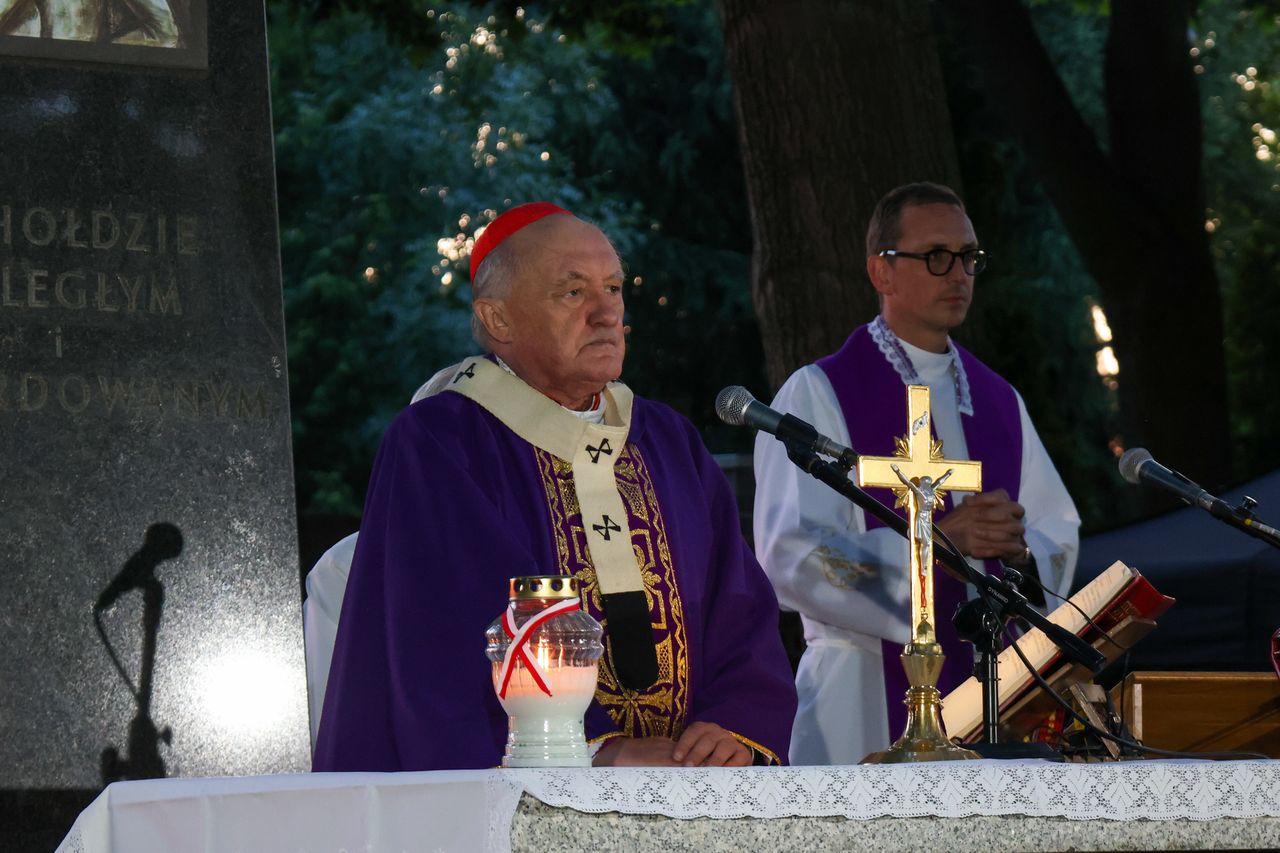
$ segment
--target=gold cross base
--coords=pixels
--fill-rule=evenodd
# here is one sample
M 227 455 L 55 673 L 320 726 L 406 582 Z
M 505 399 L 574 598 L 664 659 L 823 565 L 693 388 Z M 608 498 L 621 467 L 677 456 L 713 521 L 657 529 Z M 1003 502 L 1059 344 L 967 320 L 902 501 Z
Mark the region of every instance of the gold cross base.
M 907 706 L 908 714 L 904 733 L 886 750 L 868 755 L 861 763 L 886 764 L 973 759 L 981 758 L 978 753 L 953 744 L 945 733 L 941 717 L 941 694 L 935 685 L 945 659 L 939 643 L 910 643 L 904 649 L 901 659 L 910 684 L 904 702 Z

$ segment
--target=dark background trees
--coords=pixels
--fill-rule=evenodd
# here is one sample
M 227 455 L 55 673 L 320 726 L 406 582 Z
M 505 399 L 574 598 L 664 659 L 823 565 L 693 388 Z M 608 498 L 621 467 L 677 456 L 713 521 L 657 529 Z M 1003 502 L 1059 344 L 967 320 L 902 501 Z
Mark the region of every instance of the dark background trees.
M 1187 474 L 1216 489 L 1231 478 L 1221 300 L 1205 227 L 1201 108 L 1188 37 L 1192 4 L 1183 0 L 1112 0 L 1101 62 L 1105 128 L 1098 132 L 1088 126 L 1044 47 L 1027 8 L 1018 0 L 945 0 L 938 5 L 949 26 L 966 28 L 965 51 L 989 100 L 1001 105 L 998 118 L 1013 134 L 1095 283 L 1114 335 L 1114 348 L 1122 373 L 1117 377 L 1122 444 L 1147 446 L 1159 459 L 1177 460 Z M 1182 416 L 1194 388 L 1196 417 Z
M 1272 433 L 1278 319 L 1276 125 L 1280 122 L 1273 12 L 1224 0 L 1198 4 L 1032 2 L 776 3 L 721 0 L 724 25 L 709 2 L 658 0 L 605 7 L 580 0 L 535 6 L 382 0 L 343 3 L 276 0 L 270 4 L 273 85 L 299 504 L 302 512 L 357 515 L 376 442 L 387 421 L 434 370 L 468 353 L 466 255 L 476 229 L 508 204 L 538 197 L 558 201 L 599 223 L 616 240 L 628 269 L 628 320 L 634 328 L 626 377 L 639 391 L 666 399 L 694 419 L 715 451 L 745 451 L 751 436 L 716 423 L 711 402 L 723 384 L 744 384 L 764 398 L 794 366 L 832 348 L 875 310 L 860 250 L 870 206 L 885 189 L 904 180 L 930 178 L 958 182 L 993 262 L 961 339 L 1018 386 L 1092 530 L 1140 512 L 1138 491 L 1119 482 L 1113 458 L 1118 447 L 1146 442 L 1162 460 L 1214 483 L 1243 479 L 1280 464 Z M 1120 373 L 1106 373 L 1110 346 Z
M 751 211 L 753 247 L 751 290 L 763 340 L 768 380 L 775 389 L 797 368 L 840 347 L 854 327 L 875 317 L 879 302 L 865 274 L 864 234 L 876 201 L 892 187 L 915 180 L 931 180 L 961 189 L 945 90 L 927 1 L 921 0 L 852 3 L 828 0 L 798 4 L 759 0 L 719 0 Z

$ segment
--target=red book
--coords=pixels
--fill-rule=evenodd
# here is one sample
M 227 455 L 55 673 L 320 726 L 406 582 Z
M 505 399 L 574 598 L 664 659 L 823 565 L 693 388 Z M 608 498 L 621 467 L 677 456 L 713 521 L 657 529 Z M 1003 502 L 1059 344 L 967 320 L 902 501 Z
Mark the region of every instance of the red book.
M 1049 621 L 1071 631 L 1094 645 L 1110 660 L 1114 660 L 1155 626 L 1154 620 L 1165 613 L 1176 601 L 1158 592 L 1145 577 L 1118 560 L 1048 616 Z M 998 655 L 999 695 L 1002 725 L 1016 729 L 1020 721 L 1028 732 L 1044 719 L 1049 710 L 1028 711 L 1026 701 L 1034 684 L 1032 676 L 1012 648 L 1007 648 Z M 982 723 L 982 686 L 976 678 L 971 677 L 944 697 L 942 716 L 949 737 L 970 740 L 980 734 Z M 1054 675 L 1050 680 L 1089 680 L 1088 671 L 1077 673 L 1063 662 L 1060 649 L 1039 629 L 1034 629 L 1018 639 L 1019 647 L 1041 675 Z
M 1128 618 L 1156 620 L 1161 616 L 1175 603 L 1175 599 L 1158 592 L 1146 578 L 1135 572 L 1135 578 L 1093 619 L 1099 627 L 1108 631 Z M 1081 637 L 1090 638 L 1090 634 L 1096 634 L 1096 630 L 1089 626 L 1081 633 Z

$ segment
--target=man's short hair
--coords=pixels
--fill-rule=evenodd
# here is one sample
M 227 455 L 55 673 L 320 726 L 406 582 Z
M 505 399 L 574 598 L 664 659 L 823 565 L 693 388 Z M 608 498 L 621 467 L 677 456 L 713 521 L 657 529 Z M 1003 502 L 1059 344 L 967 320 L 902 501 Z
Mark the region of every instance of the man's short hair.
M 930 182 L 917 182 L 900 186 L 887 193 L 876 205 L 869 224 L 866 239 L 867 257 L 873 257 L 887 249 L 895 248 L 901 237 L 901 216 L 903 209 L 909 206 L 939 203 L 953 205 L 964 211 L 964 204 L 957 194 L 947 186 Z
M 508 244 L 503 243 L 488 253 L 477 269 L 475 279 L 472 283 L 472 301 L 482 298 L 497 299 L 505 299 L 511 292 L 514 280 L 518 274 L 516 253 L 511 252 Z M 492 352 L 492 344 L 486 331 L 478 316 L 473 312 L 471 318 L 472 337 L 487 352 Z

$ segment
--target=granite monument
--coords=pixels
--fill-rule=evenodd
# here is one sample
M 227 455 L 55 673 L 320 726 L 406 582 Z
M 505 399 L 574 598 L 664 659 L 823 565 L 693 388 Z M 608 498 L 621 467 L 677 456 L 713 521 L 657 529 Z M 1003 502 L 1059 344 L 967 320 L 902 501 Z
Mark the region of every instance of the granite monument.
M 80 808 L 106 784 L 120 779 L 284 772 L 308 769 L 309 751 L 264 11 L 262 0 L 229 0 L 210 15 L 202 0 L 0 0 L 0 544 L 0 647 L 0 847 L 11 850 L 36 837 L 58 840 Z

